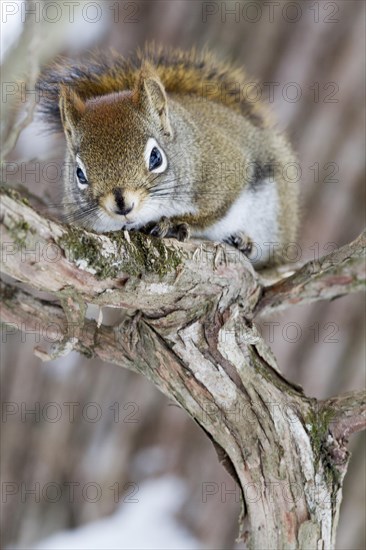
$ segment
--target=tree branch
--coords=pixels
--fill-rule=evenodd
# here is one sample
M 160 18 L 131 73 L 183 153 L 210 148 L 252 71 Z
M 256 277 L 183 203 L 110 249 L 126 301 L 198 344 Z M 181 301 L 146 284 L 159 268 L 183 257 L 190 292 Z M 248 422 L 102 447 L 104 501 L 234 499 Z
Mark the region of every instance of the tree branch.
M 255 308 L 255 314 L 273 312 L 271 311 L 284 309 L 291 305 L 298 305 L 304 303 L 309 303 L 320 300 L 329 300 L 365 289 L 365 266 L 366 234 L 365 230 L 359 237 L 352 242 L 315 261 L 309 261 L 290 276 L 265 287 L 262 295 Z
M 197 242 L 179 243 L 173 240 L 162 241 L 139 234 L 126 234 L 94 235 L 81 230 L 68 228 L 50 220 L 45 219 L 14 193 L 2 189 L 1 196 L 2 261 L 4 273 L 36 289 L 54 293 L 71 287 L 87 301 L 98 305 L 142 309 L 170 306 L 185 297 L 198 303 L 202 297 L 214 299 L 224 292 L 238 298 L 247 316 L 286 308 L 291 305 L 311 302 L 323 299 L 331 299 L 361 290 L 365 284 L 365 233 L 349 244 L 315 262 L 308 262 L 289 277 L 282 277 L 281 272 L 293 270 L 291 265 L 276 271 L 269 271 L 272 282 L 268 283 L 268 272 L 256 273 L 244 256 L 228 246 Z M 136 283 L 137 273 L 145 273 L 147 287 Z M 175 283 L 179 276 L 179 286 Z
M 50 350 L 35 349 L 43 360 L 67 354 L 71 349 L 115 363 L 145 375 L 163 392 L 182 406 L 222 450 L 221 457 L 240 485 L 250 523 L 250 544 L 252 548 L 333 548 L 343 480 L 349 456 L 344 444 L 349 432 L 360 427 L 365 409 L 355 407 L 361 400 L 356 396 L 351 414 L 345 413 L 353 398 L 339 398 L 339 411 L 334 415 L 331 401 L 319 402 L 304 395 L 301 388 L 283 378 L 272 353 L 252 322 L 253 314 L 291 304 L 338 296 L 361 286 L 362 279 L 359 256 L 364 250 L 364 237 L 320 260 L 317 270 L 308 263 L 292 276 L 268 285 L 265 274 L 258 276 L 244 256 L 232 255 L 230 247 L 193 241 L 182 245 L 137 234 L 98 236 L 44 219 L 20 199 L 8 193 L 2 199 L 3 263 L 5 275 L 26 285 L 26 292 L 7 282 L 2 284 L 2 316 L 9 330 L 34 330 L 56 342 Z M 107 327 L 85 318 L 85 302 L 121 309 L 122 320 L 116 327 Z M 48 292 L 42 298 L 31 295 L 29 289 Z
M 199 306 L 203 297 L 208 300 L 240 298 L 253 304 L 257 296 L 248 294 L 259 292 L 257 276 L 244 256 L 238 257 L 235 262 L 230 262 L 224 247 L 212 245 L 203 246 L 193 242 L 183 244 L 173 240 L 163 242 L 158 239 L 137 233 L 115 233 L 108 236 L 92 234 L 76 228 L 68 228 L 50 220 L 44 219 L 27 204 L 15 197 L 2 194 L 1 206 L 2 252 L 3 271 L 9 276 L 35 289 L 58 294 L 70 286 L 87 301 L 96 305 L 148 310 L 165 309 L 180 301 Z M 145 274 L 142 283 L 136 275 Z M 231 289 L 226 287 L 230 279 Z
M 329 399 L 324 402 L 324 407 L 332 412 L 332 415 L 330 425 L 330 431 L 334 438 L 347 444 L 350 435 L 366 428 L 366 391 L 364 390 L 359 392 L 350 392 L 341 396 L 336 397 Z

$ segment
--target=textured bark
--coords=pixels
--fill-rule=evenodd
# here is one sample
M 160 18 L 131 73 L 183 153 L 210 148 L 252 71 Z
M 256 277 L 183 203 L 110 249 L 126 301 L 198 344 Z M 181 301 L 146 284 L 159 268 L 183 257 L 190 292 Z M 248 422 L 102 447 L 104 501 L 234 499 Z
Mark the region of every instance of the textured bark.
M 330 299 L 363 289 L 365 285 L 365 266 L 366 230 L 350 245 L 346 245 L 323 257 L 313 261 L 308 262 L 290 276 L 266 287 L 255 309 L 255 313 L 265 313 L 286 308 L 290 305 L 297 305 L 303 302 L 309 303 L 321 299 Z
M 360 289 L 363 281 L 365 236 L 314 263 L 309 262 L 288 277 L 281 277 L 280 269 L 258 275 L 244 257 L 221 245 L 192 242 L 182 245 L 172 242 L 164 243 L 148 237 L 138 237 L 152 254 L 141 261 L 130 257 L 139 252 L 132 235 L 119 238 L 89 236 L 93 251 L 97 243 L 103 260 L 103 277 L 94 254 L 76 257 L 69 230 L 40 216 L 19 198 L 7 195 L 2 199 L 3 270 L 8 277 L 24 284 L 27 289 L 20 289 L 10 282 L 2 284 L 2 319 L 8 324 L 41 332 L 45 328 L 57 343 L 50 350 L 36 349 L 36 353 L 44 359 L 63 355 L 72 349 L 144 374 L 164 393 L 181 405 L 212 439 L 219 451 L 220 458 L 241 487 L 244 508 L 249 520 L 249 529 L 245 533 L 242 520 L 240 536 L 248 540 L 251 548 L 334 548 L 343 481 L 349 458 L 346 446 L 349 434 L 365 426 L 365 394 L 352 394 L 321 402 L 304 395 L 302 389 L 283 378 L 272 354 L 253 323 L 254 314 L 297 303 L 334 298 Z M 85 303 L 121 308 L 125 312 L 124 321 L 112 328 L 85 318 Z M 151 265 L 155 250 L 159 256 L 177 260 L 167 273 L 156 273 Z M 57 261 L 50 262 L 45 254 L 34 255 L 35 247 L 45 250 L 52 244 L 58 250 Z M 85 232 L 79 232 L 78 237 L 88 236 Z M 120 258 L 115 275 L 116 257 Z M 73 249 L 71 255 L 66 243 Z

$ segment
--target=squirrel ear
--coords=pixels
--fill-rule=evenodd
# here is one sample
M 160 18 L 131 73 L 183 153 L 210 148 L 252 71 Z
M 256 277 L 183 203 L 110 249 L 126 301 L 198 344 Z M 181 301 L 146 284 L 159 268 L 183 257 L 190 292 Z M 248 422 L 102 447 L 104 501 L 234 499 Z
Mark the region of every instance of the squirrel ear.
M 78 94 L 67 85 L 61 84 L 60 89 L 60 95 L 59 106 L 61 119 L 62 123 L 68 143 L 71 145 L 75 142 L 76 135 L 75 128 L 80 120 L 85 111 L 85 104 Z
M 163 85 L 158 76 L 150 66 L 145 65 L 141 70 L 137 83 L 133 92 L 133 102 L 148 114 L 158 117 L 164 135 L 168 136 L 172 136 L 172 130 L 169 118 L 167 96 Z

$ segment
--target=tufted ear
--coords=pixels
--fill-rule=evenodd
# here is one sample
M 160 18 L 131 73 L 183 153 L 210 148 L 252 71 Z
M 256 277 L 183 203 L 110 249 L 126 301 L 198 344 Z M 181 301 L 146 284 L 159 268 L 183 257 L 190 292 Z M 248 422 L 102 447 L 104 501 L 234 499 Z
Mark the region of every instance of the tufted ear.
M 76 128 L 82 117 L 85 111 L 85 104 L 79 96 L 70 86 L 61 83 L 60 90 L 60 95 L 59 106 L 61 119 L 68 144 L 72 149 L 75 145 L 77 138 Z
M 165 136 L 172 136 L 172 130 L 169 118 L 168 105 L 168 99 L 163 85 L 160 79 L 153 69 L 149 65 L 145 65 L 141 70 L 135 87 L 133 91 L 133 101 L 146 115 L 155 118 L 159 124 L 161 130 Z

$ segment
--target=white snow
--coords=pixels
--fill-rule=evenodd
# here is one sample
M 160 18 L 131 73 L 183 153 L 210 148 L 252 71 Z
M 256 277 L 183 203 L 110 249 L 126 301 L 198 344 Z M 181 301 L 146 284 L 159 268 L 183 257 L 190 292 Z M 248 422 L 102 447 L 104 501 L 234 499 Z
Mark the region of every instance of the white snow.
M 203 548 L 202 544 L 174 517 L 182 505 L 186 496 L 186 489 L 182 480 L 173 476 L 166 476 L 161 478 L 145 481 L 140 484 L 138 492 L 134 496 L 139 502 L 122 503 L 113 515 L 72 530 L 68 530 L 57 533 L 33 546 L 32 550 L 156 550 L 199 550 Z

